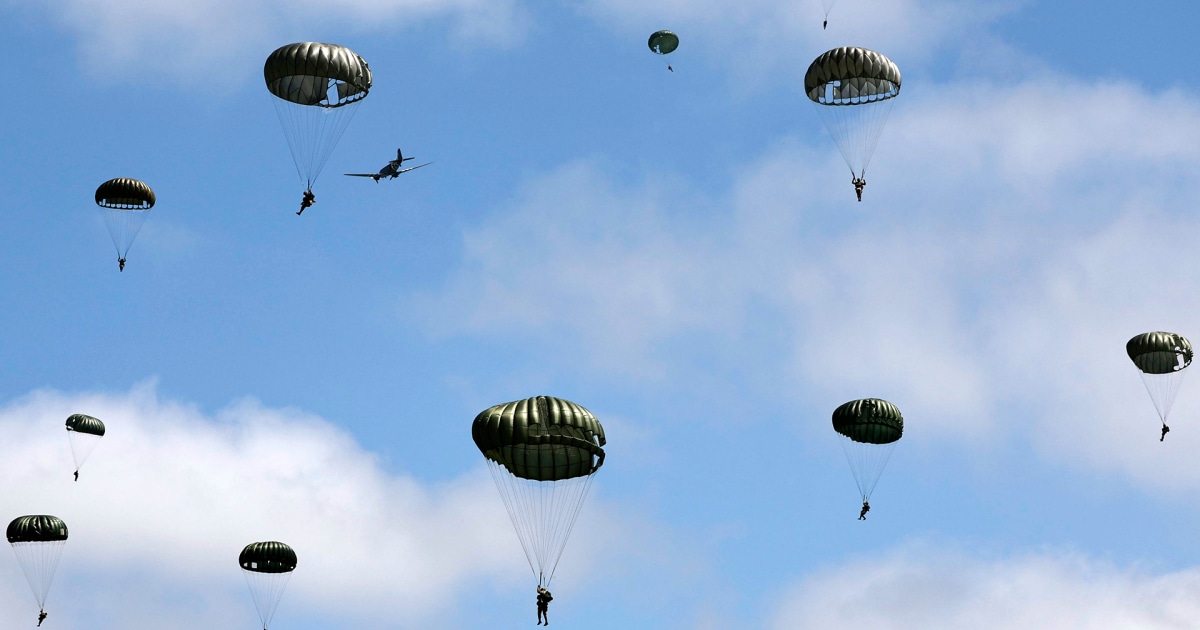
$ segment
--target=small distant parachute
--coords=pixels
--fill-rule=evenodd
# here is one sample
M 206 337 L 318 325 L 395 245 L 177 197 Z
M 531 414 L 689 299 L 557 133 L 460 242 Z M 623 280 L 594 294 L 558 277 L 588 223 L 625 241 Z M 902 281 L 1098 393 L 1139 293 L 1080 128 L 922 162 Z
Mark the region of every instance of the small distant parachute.
M 126 257 L 150 210 L 155 205 L 156 197 L 152 189 L 142 181 L 130 178 L 115 178 L 101 184 L 95 192 L 95 203 L 100 207 L 117 253 L 120 268 L 123 272 Z
M 559 398 L 539 396 L 533 398 L 496 405 L 478 414 L 472 425 L 472 438 L 487 461 L 498 490 L 510 516 L 530 566 L 540 585 L 548 587 L 587 494 L 593 474 L 603 465 L 606 440 L 602 426 L 592 413 L 578 404 Z
M 806 94 L 817 110 L 856 180 L 865 180 L 865 172 L 890 113 L 893 101 L 901 90 L 901 75 L 897 66 L 884 55 L 864 48 L 844 47 L 828 51 L 815 59 L 806 72 L 805 81 Z
M 881 475 L 889 460 L 895 444 L 902 436 L 904 425 L 902 415 L 896 406 L 885 400 L 870 398 L 848 402 L 833 410 L 832 421 L 834 430 L 844 438 L 841 443 L 864 504 L 868 502 Z
M 828 19 L 830 14 L 833 7 L 837 2 L 837 0 L 820 0 L 823 7 L 825 20 L 823 28 L 828 25 Z
M 44 611 L 46 597 L 68 537 L 67 527 L 63 521 L 55 516 L 43 515 L 29 515 L 16 518 L 7 527 L 7 538 L 11 545 L 35 596 L 40 610 Z
M 1138 370 L 1163 425 L 1163 438 L 1167 430 L 1167 420 L 1183 378 L 1185 370 L 1193 360 L 1193 351 L 1189 340 L 1183 336 L 1175 333 L 1158 331 L 1144 333 L 1134 337 L 1127 342 L 1127 354 Z
M 78 474 L 81 467 L 105 433 L 105 426 L 103 422 L 94 417 L 83 414 L 73 414 L 67 418 L 65 425 L 69 435 L 70 445 L 75 465 L 75 478 L 78 479 Z
M 656 54 L 661 55 L 668 55 L 677 49 L 679 45 L 679 39 L 677 35 L 669 30 L 661 30 L 654 33 L 649 37 L 648 44 L 649 49 Z M 670 64 L 667 68 L 673 72 L 673 68 Z
M 276 98 L 272 99 L 300 177 L 310 189 L 352 118 L 358 106 L 372 88 L 372 73 L 365 60 L 349 48 L 329 43 L 304 42 L 286 45 L 274 51 L 265 61 L 264 74 L 267 89 Z
M 246 546 L 239 555 L 239 564 L 242 569 L 256 606 L 264 630 L 268 628 L 292 574 L 297 564 L 297 556 L 291 547 L 281 542 L 267 541 L 252 543 Z

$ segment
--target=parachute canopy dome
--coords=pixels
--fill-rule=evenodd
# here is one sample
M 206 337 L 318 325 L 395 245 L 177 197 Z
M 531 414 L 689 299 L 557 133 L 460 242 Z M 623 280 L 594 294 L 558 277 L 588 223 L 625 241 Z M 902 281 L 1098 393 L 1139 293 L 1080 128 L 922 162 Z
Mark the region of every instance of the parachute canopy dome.
M 1189 340 L 1179 334 L 1159 331 L 1145 333 L 1135 336 L 1127 342 L 1127 354 L 1140 371 L 1146 374 L 1157 375 L 1174 373 L 1189 366 L 1193 358 L 1193 351 Z
M 239 555 L 239 564 L 244 570 L 259 573 L 287 573 L 293 571 L 297 564 L 297 557 L 293 549 L 286 544 L 276 541 L 255 542 L 246 546 Z
M 648 41 L 648 45 L 651 51 L 661 55 L 669 54 L 678 48 L 679 42 L 678 36 L 669 30 L 661 30 L 652 34 Z
M 898 407 L 884 400 L 871 398 L 848 402 L 835 409 L 832 418 L 835 431 L 855 442 L 866 444 L 890 444 L 900 439 L 903 432 L 903 419 Z
M 578 404 L 559 398 L 540 396 L 493 406 L 477 415 L 472 425 L 472 435 L 476 445 L 485 457 L 503 467 L 514 476 L 535 481 L 554 481 L 591 475 L 603 465 L 605 439 L 603 427 L 592 413 Z
M 334 108 L 360 100 L 367 95 L 372 85 L 372 74 L 365 60 L 349 48 L 334 44 L 309 42 L 291 44 L 278 48 L 267 58 L 264 68 L 264 76 L 268 90 L 278 98 L 298 104 Z M 336 98 L 329 94 L 331 84 L 337 87 Z
M 122 210 L 148 210 L 154 206 L 156 198 L 152 189 L 145 183 L 136 179 L 128 178 L 116 178 L 105 182 L 99 186 L 95 193 L 95 201 L 97 205 L 104 208 Z
M 73 414 L 66 419 L 66 429 L 69 431 L 98 436 L 103 436 L 105 433 L 105 427 L 102 421 L 94 417 L 83 414 Z
M 19 517 L 10 522 L 7 531 L 7 540 L 12 543 L 55 542 L 68 540 L 68 529 L 63 521 L 57 517 L 46 515 L 29 515 Z
M 826 52 L 815 59 L 807 70 L 805 78 L 805 92 L 812 101 L 821 105 L 838 106 L 861 104 L 889 99 L 898 95 L 901 87 L 901 75 L 897 66 L 884 55 L 867 49 L 854 47 L 841 47 Z

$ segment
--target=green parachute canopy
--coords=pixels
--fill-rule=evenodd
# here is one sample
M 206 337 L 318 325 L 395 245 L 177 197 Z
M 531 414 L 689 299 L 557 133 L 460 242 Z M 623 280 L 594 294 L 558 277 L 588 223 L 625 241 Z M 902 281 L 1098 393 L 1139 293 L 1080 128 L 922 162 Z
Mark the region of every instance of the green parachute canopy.
M 264 630 L 268 628 L 292 574 L 297 564 L 297 556 L 291 547 L 281 542 L 272 541 L 250 543 L 239 554 L 238 561 L 252 596 Z
M 1157 331 L 1145 333 L 1135 336 L 1127 342 L 1126 348 L 1128 356 L 1138 370 L 1141 377 L 1164 427 L 1182 382 L 1186 369 L 1193 360 L 1193 350 L 1190 341 L 1182 335 L 1176 333 Z
M 472 436 L 476 445 L 484 456 L 502 466 L 514 476 L 537 481 L 553 481 L 591 475 L 603 464 L 605 439 L 603 428 L 591 412 L 579 405 L 559 398 L 540 396 L 494 406 L 478 414 L 472 426 Z
M 899 94 L 901 87 L 901 75 L 897 66 L 884 55 L 864 48 L 842 47 L 827 51 L 815 59 L 806 72 L 804 89 L 808 98 L 815 106 L 849 168 L 856 177 L 863 177 L 889 115 L 893 99 Z
M 68 537 L 67 526 L 60 518 L 48 515 L 29 515 L 19 517 L 11 521 L 7 529 L 7 537 L 22 568 L 40 609 L 44 611 L 46 598 Z
M 890 402 L 875 397 L 847 402 L 835 409 L 832 416 L 833 428 L 844 439 L 840 441 L 864 503 L 868 501 L 890 457 L 895 444 L 903 434 L 903 418 L 898 408 Z
M 48 515 L 29 515 L 16 518 L 7 527 L 7 538 L 9 543 L 25 543 L 65 541 L 68 537 L 67 527 L 63 521 L 57 517 Z
M 282 573 L 294 571 L 297 564 L 297 557 L 293 549 L 286 544 L 274 541 L 252 543 L 246 546 L 239 555 L 239 564 L 244 570 L 262 573 Z
M 272 99 L 289 145 L 299 176 L 311 187 L 353 116 L 358 104 L 366 98 L 372 85 L 372 73 L 366 61 L 354 51 L 340 45 L 312 42 L 302 42 L 282 46 L 269 55 L 264 66 L 264 78 L 268 91 L 277 98 Z
M 901 413 L 892 403 L 878 399 L 864 399 L 848 402 L 838 407 L 833 413 L 833 428 L 840 434 L 855 442 L 879 445 L 888 444 L 899 440 L 903 432 L 903 419 Z
M 119 259 L 125 259 L 151 208 L 155 205 L 156 197 L 152 189 L 142 181 L 130 178 L 115 178 L 105 182 L 98 187 L 95 193 L 95 201 L 102 213 Z
M 80 470 L 83 464 L 90 455 L 105 433 L 105 424 L 97 418 L 83 414 L 73 414 L 67 418 L 65 425 L 68 433 L 76 474 Z
M 653 52 L 660 55 L 666 55 L 671 53 L 677 49 L 679 45 L 679 39 L 677 35 L 669 30 L 661 30 L 654 33 L 649 37 L 648 44 L 649 49 Z
M 472 426 L 472 438 L 487 461 L 495 483 L 512 521 L 532 571 L 542 585 L 549 585 L 590 486 L 592 475 L 603 465 L 606 440 L 603 427 L 591 412 L 576 403 L 547 395 L 493 406 L 477 415 Z
M 103 436 L 105 433 L 105 426 L 102 421 L 94 417 L 83 414 L 73 414 L 67 418 L 65 425 L 67 431 L 98 436 Z

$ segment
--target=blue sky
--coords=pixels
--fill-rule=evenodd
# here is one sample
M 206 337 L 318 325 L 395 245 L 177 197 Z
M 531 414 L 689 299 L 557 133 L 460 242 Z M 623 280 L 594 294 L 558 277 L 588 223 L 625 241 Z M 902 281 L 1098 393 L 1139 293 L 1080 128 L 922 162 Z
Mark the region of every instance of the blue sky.
M 1190 35 L 1200 9 L 1183 3 L 839 0 L 822 32 L 820 2 L 596 0 L 536 4 L 480 0 L 3 1 L 0 46 L 15 71 L 0 128 L 6 261 L 0 272 L 0 411 L 3 514 L 58 513 L 73 531 L 48 603 L 50 628 L 253 628 L 257 618 L 233 558 L 246 541 L 288 540 L 301 561 L 272 628 L 508 628 L 533 623 L 532 578 L 468 427 L 475 414 L 496 403 L 547 393 L 588 406 L 607 427 L 609 452 L 555 579 L 554 623 L 577 628 L 1165 628 L 1187 626 L 1200 614 L 1200 558 L 1192 533 L 1200 522 L 1196 383 L 1185 379 L 1167 442 L 1159 443 L 1154 409 L 1123 349 L 1129 336 L 1156 329 L 1198 336 L 1193 173 L 1200 167 L 1200 98 L 1192 84 Z M 280 44 L 311 40 L 346 44 L 370 62 L 376 82 L 317 183 L 317 206 L 296 218 L 301 185 L 261 78 L 262 60 Z M 800 89 L 813 57 L 841 44 L 879 49 L 899 65 L 906 81 L 870 167 L 864 201 L 856 204 L 840 156 Z M 904 412 L 907 430 L 873 498 L 870 519 L 858 522 L 856 489 L 828 420 L 837 404 L 871 395 L 892 401 Z M 99 182 L 125 176 L 146 180 L 159 196 L 121 274 L 92 194 Z M 74 485 L 62 420 L 77 411 L 102 417 L 110 429 Z M 32 623 L 37 610 L 15 560 L 0 563 L 0 626 Z M 339 174 L 377 169 L 397 148 L 435 165 L 379 185 Z M 673 74 L 645 48 L 646 36 L 663 27 L 680 33 Z

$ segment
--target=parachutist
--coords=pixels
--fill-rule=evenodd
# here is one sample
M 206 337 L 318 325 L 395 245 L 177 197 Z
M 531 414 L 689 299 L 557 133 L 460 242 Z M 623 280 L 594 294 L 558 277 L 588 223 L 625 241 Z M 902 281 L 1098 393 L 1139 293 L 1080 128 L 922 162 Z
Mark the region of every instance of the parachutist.
M 303 193 L 302 203 L 301 201 L 300 210 L 295 214 L 301 215 L 304 210 L 315 204 L 315 196 L 310 188 Z
M 669 72 L 670 71 L 673 72 L 673 68 L 670 64 L 668 67 Z
M 544 625 L 548 625 L 548 604 L 553 598 L 550 592 L 539 585 L 537 588 L 537 603 L 538 625 L 543 625 L 543 618 L 545 621 Z
M 862 194 L 866 183 L 864 178 L 860 177 L 852 177 L 852 183 L 855 189 L 858 201 L 861 202 L 862 198 Z
M 1170 430 L 1170 428 L 1164 423 L 1161 430 L 1160 442 L 1163 442 L 1165 440 L 1165 436 Z
M 74 481 L 77 482 L 79 477 L 79 472 L 77 469 L 74 473 Z
M 39 614 L 38 619 L 37 625 L 39 628 L 48 615 L 47 614 L 44 610 L 41 610 Z
M 826 19 L 823 23 L 823 30 L 826 30 L 827 28 L 828 21 Z
M 123 272 L 123 271 L 126 261 L 124 257 L 118 259 L 119 265 L 119 271 Z
M 866 514 L 870 511 L 870 507 L 868 502 L 864 500 L 863 505 L 860 512 L 859 520 L 866 520 Z

